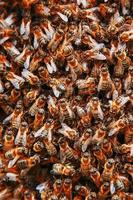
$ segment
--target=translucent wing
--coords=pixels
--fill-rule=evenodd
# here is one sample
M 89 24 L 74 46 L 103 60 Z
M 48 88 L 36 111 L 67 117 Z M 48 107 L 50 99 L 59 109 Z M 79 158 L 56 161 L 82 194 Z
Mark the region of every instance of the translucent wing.
M 12 160 L 10 160 L 8 164 L 8 168 L 9 168 L 13 167 L 19 158 L 19 156 L 17 156 Z
M 59 12 L 56 13 L 61 17 L 61 18 L 63 21 L 68 22 L 68 17 L 65 15 Z

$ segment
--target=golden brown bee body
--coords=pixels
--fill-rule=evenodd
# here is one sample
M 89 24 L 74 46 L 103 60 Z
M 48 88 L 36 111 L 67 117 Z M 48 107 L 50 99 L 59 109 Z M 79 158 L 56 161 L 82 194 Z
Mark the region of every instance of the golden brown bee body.
M 100 147 L 101 146 L 98 146 L 94 147 L 93 151 L 94 149 L 93 153 L 96 158 L 102 163 L 104 164 L 106 161 L 106 157 L 104 153 Z
M 68 199 L 72 200 L 72 180 L 68 178 L 66 178 L 65 180 L 64 178 L 63 186 L 63 190 L 65 194 L 65 195 Z
M 60 179 L 56 179 L 53 185 L 53 195 L 57 196 L 58 197 L 61 195 L 63 187 L 62 189 L 62 180 Z
M 106 139 L 104 139 L 102 143 L 102 150 L 107 157 L 111 157 L 113 153 L 113 151 L 111 142 Z
M 132 89 L 133 87 L 133 67 L 131 67 L 133 66 L 129 67 L 127 76 L 125 80 L 124 85 L 126 91 Z
M 30 168 L 36 165 L 40 162 L 40 159 L 38 155 L 34 155 L 34 156 L 24 159 L 20 159 L 17 163 L 17 167 L 21 170 L 23 169 Z
M 90 155 L 86 152 L 86 154 L 85 152 L 81 158 L 80 171 L 81 169 L 81 171 L 84 176 L 88 176 L 89 175 L 89 171 L 91 167 L 91 159 Z
M 106 181 L 109 181 L 111 178 L 113 174 L 114 169 L 114 165 L 115 163 L 113 162 L 116 162 L 112 159 L 108 159 L 106 163 L 104 165 L 104 169 L 102 175 L 102 179 Z
M 75 169 L 72 167 L 74 166 L 64 165 L 60 163 L 57 163 L 53 165 L 53 168 L 51 173 L 56 174 L 68 176 L 73 176 L 74 173 L 75 175 Z
M 43 140 L 43 142 L 45 146 L 45 148 L 46 148 L 49 155 L 52 156 L 56 155 L 57 151 L 55 146 L 52 142 L 51 140 L 50 142 L 46 136 Z
M 35 113 L 35 118 L 33 122 L 33 126 L 34 130 L 36 130 L 43 125 L 43 120 L 44 122 L 45 116 L 44 109 L 38 109 L 36 115 Z
M 3 147 L 5 151 L 7 151 L 13 148 L 14 146 L 14 136 L 12 131 L 7 132 L 4 136 Z
M 44 148 L 44 144 L 42 142 L 38 141 L 36 142 L 35 142 L 33 146 L 33 150 L 37 153 L 41 152 Z
M 108 182 L 104 182 L 101 186 L 99 191 L 98 194 L 99 199 L 106 199 L 106 198 L 108 195 L 110 191 L 110 183 Z
M 122 92 L 122 84 L 121 79 L 117 78 L 114 79 L 114 84 L 116 89 L 118 93 L 118 96 L 121 96 Z
M 14 57 L 14 58 L 18 56 L 20 53 L 18 49 L 10 42 L 5 42 L 4 45 L 5 50 L 6 50 L 9 55 Z
M 89 171 L 89 175 L 90 177 L 93 181 L 98 188 L 101 184 L 101 177 L 100 173 L 96 168 L 92 167 Z
M 64 31 L 62 29 L 58 29 L 54 34 L 52 39 L 51 40 L 48 45 L 48 48 L 51 49 L 52 52 L 54 52 L 59 45 L 63 39 L 63 35 Z
M 21 94 L 21 92 L 19 90 L 15 89 L 14 88 L 11 92 L 10 96 L 8 98 L 9 103 L 11 104 L 15 104 L 18 100 Z

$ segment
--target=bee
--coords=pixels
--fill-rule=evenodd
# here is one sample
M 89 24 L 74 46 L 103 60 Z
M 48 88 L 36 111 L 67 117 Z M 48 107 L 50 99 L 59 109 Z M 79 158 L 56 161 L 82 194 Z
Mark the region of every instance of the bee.
M 124 31 L 124 32 L 119 35 L 121 36 L 119 36 L 121 41 L 126 43 L 131 40 L 132 40 L 133 34 L 132 35 L 132 30 L 128 30 L 130 31 Z
M 69 146 L 68 142 L 62 139 L 61 138 L 59 142 L 60 154 L 60 158 L 62 162 L 66 160 L 78 159 L 78 155 L 76 151 Z
M 71 140 L 76 140 L 78 137 L 78 133 L 76 132 L 77 131 L 71 128 L 66 124 L 65 123 L 61 123 L 62 127 L 61 129 L 58 129 L 58 132 L 62 134 L 66 137 L 70 139 Z
M 48 49 L 50 49 L 53 53 L 55 51 L 63 39 L 64 32 L 62 28 L 61 30 L 60 27 L 54 34 L 52 38 L 48 44 Z
M 79 193 L 78 194 L 77 198 L 74 198 L 74 200 L 81 200 L 83 196 L 84 197 L 86 198 L 84 199 L 87 199 L 90 193 L 89 189 L 85 186 L 77 185 L 75 187 L 75 191 Z
M 3 144 L 3 148 L 6 152 L 7 151 L 13 148 L 14 146 L 14 141 L 15 137 L 14 139 L 14 134 L 12 130 L 9 130 L 6 134 L 5 132 Z
M 84 176 L 88 176 L 89 175 L 89 171 L 91 167 L 91 157 L 89 153 L 85 152 L 85 154 L 84 152 L 81 158 L 80 171 L 81 169 L 81 171 Z
M 124 168 L 129 175 L 133 178 L 133 169 L 132 164 L 128 163 L 127 162 L 124 166 Z
M 91 95 L 95 94 L 96 90 L 96 83 L 94 78 L 90 77 L 84 80 L 81 79 L 76 81 L 76 84 L 78 88 L 79 95 Z
M 40 108 L 41 109 L 38 109 L 35 115 L 35 118 L 33 122 L 33 129 L 36 130 L 39 128 L 41 128 L 39 127 L 43 125 L 43 122 L 45 118 L 45 114 L 44 109 Z
M 46 6 L 43 2 L 39 2 L 33 6 L 35 6 L 35 12 L 37 15 L 44 16 L 49 16 L 50 14 L 50 10 L 48 6 Z
M 125 139 L 124 137 L 125 141 L 126 144 L 132 142 L 133 140 L 133 127 L 132 123 L 128 123 L 130 124 L 125 128 L 124 133 Z
M 92 114 L 94 118 L 100 118 L 102 121 L 104 117 L 103 112 L 101 108 L 101 104 L 98 98 L 96 97 L 92 97 L 92 98 L 88 104 L 87 105 L 87 112 L 90 113 L 91 111 L 91 115 Z
M 6 198 L 9 199 L 11 199 L 12 195 L 12 193 L 11 188 L 7 187 L 1 191 L 0 192 L 0 199 L 3 200 Z
M 10 116 L 11 113 L 13 113 L 13 108 L 5 102 L 1 102 L 3 103 L 0 103 L 0 107 L 4 112 L 5 114 Z
M 110 7 L 103 3 L 102 2 L 99 6 L 99 9 L 98 10 L 102 17 L 106 18 L 107 20 L 113 13 L 114 15 L 115 9 L 112 7 Z
M 113 151 L 111 142 L 106 139 L 104 139 L 102 143 L 102 150 L 107 157 L 111 157 L 113 153 Z
M 62 122 L 66 120 L 68 121 L 74 119 L 75 116 L 73 110 L 71 108 L 71 104 L 70 106 L 69 102 L 67 102 L 65 98 L 63 98 L 58 101 L 58 102 L 60 117 L 60 119 Z
M 5 19 L 1 17 L 0 22 L 0 27 L 3 28 L 8 28 L 15 23 L 16 19 L 16 17 L 15 13 L 8 15 Z
M 40 163 L 40 159 L 38 155 L 35 154 L 35 155 L 25 159 L 20 159 L 17 163 L 17 167 L 21 170 L 28 168 L 29 169 L 33 167 L 34 166 L 35 166 Z
M 100 189 L 98 193 L 99 200 L 100 199 L 106 199 L 106 197 L 108 197 L 110 190 L 110 183 L 108 182 L 104 182 L 100 187 Z
M 16 104 L 21 94 L 21 91 L 17 89 L 13 88 L 15 89 L 12 89 L 11 93 L 8 97 L 8 101 L 10 105 L 11 104 L 12 106 L 12 104 Z
M 33 150 L 37 153 L 39 153 L 44 149 L 44 145 L 43 142 L 38 141 L 36 142 L 35 142 L 33 146 Z
M 130 153 L 131 157 L 133 156 L 133 144 L 122 144 L 120 147 L 120 153 L 125 154 Z
M 26 146 L 27 144 L 27 135 L 28 131 L 29 131 L 27 122 L 22 122 L 20 126 L 17 134 L 15 140 L 15 145 L 18 146 Z
M 15 34 L 15 33 L 13 29 L 8 28 L 6 29 L 2 29 L 0 32 L 0 43 L 1 45 L 5 42 L 10 38 L 16 35 Z
M 91 129 L 87 129 L 87 130 L 83 132 L 82 136 L 78 139 L 79 140 L 75 142 L 74 146 L 77 147 L 83 151 L 81 152 L 85 152 L 87 149 L 89 145 L 90 143 L 91 145 L 92 137 L 92 130 Z
M 6 41 L 3 45 L 4 48 L 10 56 L 14 58 L 18 56 L 20 53 L 18 49 L 10 42 Z
M 128 74 L 126 78 L 124 83 L 124 87 L 126 91 L 132 89 L 133 87 L 133 67 L 131 67 L 133 66 L 129 67 L 128 72 Z
M 98 88 L 97 89 L 99 93 L 102 89 L 102 91 L 106 91 L 107 93 L 106 97 L 109 97 L 110 95 L 115 93 L 115 87 L 113 81 L 111 80 L 109 72 L 107 68 L 106 67 L 102 67 L 101 69 L 100 78 L 98 85 Z
M 72 180 L 69 178 L 65 178 L 63 182 L 63 190 L 65 194 L 65 195 L 68 199 L 72 200 Z
M 120 78 L 115 78 L 114 81 L 114 85 L 116 89 L 118 97 L 119 96 L 123 95 L 122 94 L 122 83 Z
M 18 147 L 14 149 L 12 149 L 10 150 L 5 153 L 5 158 L 9 159 L 10 160 L 8 164 L 8 168 L 9 168 L 13 167 L 18 160 L 19 159 L 25 155 L 27 155 L 28 151 L 27 148 L 23 147 Z
M 45 32 L 48 39 L 49 40 L 51 40 L 52 39 L 55 32 L 54 28 L 52 26 L 51 22 L 48 20 L 43 20 L 40 24 L 41 27 L 44 32 Z
M 22 86 L 25 81 L 23 78 L 17 75 L 12 72 L 8 72 L 6 76 L 6 79 L 11 82 L 14 87 L 19 90 L 21 86 Z
M 61 195 L 63 187 L 62 189 L 62 180 L 60 179 L 56 179 L 53 185 L 53 195 L 57 196 L 58 197 Z
M 68 22 L 69 19 L 72 15 L 72 11 L 70 9 L 66 8 L 65 8 L 60 11 L 62 12 L 57 12 L 57 14 L 64 22 Z
M 20 31 L 19 29 L 20 33 L 20 34 L 23 38 L 24 39 L 28 39 L 28 38 L 30 34 L 30 30 L 31 20 L 29 19 L 30 17 L 31 16 L 28 15 L 24 16 L 24 18 L 22 18 L 22 19 L 20 27 Z
M 57 72 L 57 68 L 53 58 L 49 55 L 50 56 L 48 56 L 44 58 L 44 62 L 46 66 L 49 73 L 51 74 Z
M 129 12 L 131 4 L 130 0 L 121 0 L 120 3 L 121 3 L 122 11 L 123 15 L 125 15 L 129 14 Z
M 95 146 L 93 149 L 93 153 L 94 155 L 97 159 L 99 161 L 104 164 L 106 161 L 106 157 L 103 151 L 102 150 L 100 144 L 99 146 Z
M 46 148 L 49 155 L 52 156 L 56 155 L 57 153 L 56 147 L 55 146 L 52 142 L 52 139 L 48 138 L 48 136 L 46 133 L 44 137 L 43 135 L 43 142 L 45 146 L 45 148 Z
M 38 73 L 41 80 L 42 81 L 45 83 L 48 83 L 50 78 L 50 76 L 48 70 L 44 67 L 42 66 L 38 68 Z
M 23 77 L 32 85 L 37 85 L 35 84 L 39 83 L 39 78 L 35 75 L 29 71 L 25 69 L 23 69 L 22 74 Z
M 93 143 L 101 143 L 103 141 L 107 134 L 107 128 L 104 126 L 102 126 L 97 129 L 95 134 L 93 135 L 92 140 Z
M 42 47 L 45 45 L 46 45 L 47 41 L 47 36 L 44 34 L 39 26 L 35 26 L 33 29 L 33 31 L 32 31 L 34 36 L 34 40 L 33 43 L 34 49 L 38 49 L 40 45 L 41 48 Z
M 73 78 L 73 80 L 76 80 L 77 79 L 77 75 L 79 75 L 83 73 L 83 67 L 82 66 L 78 61 L 73 55 L 71 55 L 67 57 L 67 67 L 69 68 Z
M 122 109 L 129 100 L 130 99 L 129 96 L 125 97 L 123 96 L 119 96 L 119 97 L 113 100 L 114 101 L 109 101 L 110 105 L 110 112 L 114 114 L 115 114 L 119 113 L 121 109 Z
M 58 107 L 56 98 L 49 95 L 48 98 L 47 105 L 48 103 L 48 109 L 51 115 L 54 117 L 58 116 Z
M 36 89 L 32 88 L 34 89 L 31 88 L 31 90 L 25 93 L 24 100 L 24 106 L 27 107 L 35 100 L 36 100 L 36 99 L 40 92 L 39 90 L 35 88 Z M 32 107 L 33 109 L 34 111 L 34 107 Z M 36 113 L 36 110 L 35 111 Z
M 110 128 L 108 135 L 111 136 L 115 134 L 118 134 L 119 131 L 125 128 L 128 124 L 129 123 L 127 119 L 125 118 L 121 118 L 117 120 L 118 121 L 112 122 L 109 126 L 109 130 Z
M 49 85 L 52 89 L 55 96 L 56 97 L 58 98 L 62 92 L 64 92 L 66 89 L 64 82 L 63 84 L 64 80 L 61 79 L 51 78 L 49 82 Z
M 102 180 L 109 181 L 111 178 L 113 174 L 115 167 L 115 161 L 114 160 L 110 158 L 111 159 L 108 159 L 104 165 L 104 169 L 102 173 Z
M 93 181 L 98 188 L 101 184 L 101 177 L 100 173 L 95 167 L 91 167 L 89 171 L 89 175 L 90 177 Z
M 59 175 L 72 176 L 76 173 L 74 172 L 76 172 L 73 166 L 71 165 L 64 164 L 58 163 L 54 164 L 53 165 L 53 169 L 51 171 L 52 174 L 57 175 L 55 174 Z
M 35 193 L 33 191 L 27 190 L 24 192 L 24 200 L 36 200 Z

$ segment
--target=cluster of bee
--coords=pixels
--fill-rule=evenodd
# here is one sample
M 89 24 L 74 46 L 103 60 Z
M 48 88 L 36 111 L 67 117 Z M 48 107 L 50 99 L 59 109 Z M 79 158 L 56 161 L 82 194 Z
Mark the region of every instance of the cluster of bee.
M 13 200 L 133 200 L 133 164 L 133 64 L 132 60 L 133 52 L 133 4 L 132 0 L 26 0 L 18 1 L 1 0 L 0 3 L 0 200 L 8 199 Z

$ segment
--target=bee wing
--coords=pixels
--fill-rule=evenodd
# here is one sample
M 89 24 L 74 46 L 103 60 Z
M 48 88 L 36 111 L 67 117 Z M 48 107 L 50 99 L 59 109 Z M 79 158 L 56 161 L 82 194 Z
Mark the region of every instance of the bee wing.
M 49 40 L 52 39 L 51 33 L 45 26 L 44 29 L 46 33 L 47 37 Z
M 36 190 L 40 191 L 38 192 L 41 193 L 44 189 L 45 191 L 48 187 L 48 183 L 42 183 L 38 185 L 37 184 Z
M 23 146 L 26 146 L 27 142 L 27 136 L 26 131 L 23 135 L 23 139 L 22 143 L 23 141 Z
M 53 28 L 48 21 L 48 28 L 51 36 L 51 40 L 55 32 Z
M 13 23 L 13 15 L 12 14 L 10 15 L 5 19 L 4 20 L 4 21 L 8 27 L 9 26 Z
M 73 113 L 70 108 L 71 107 L 67 106 L 66 107 L 71 118 L 73 117 Z
M 8 166 L 8 168 L 12 168 L 20 157 L 19 156 L 15 156 L 15 158 L 14 159 L 9 161 Z
M 57 13 L 63 21 L 68 22 L 68 17 L 65 15 L 59 12 L 57 12 Z
M 114 101 L 117 97 L 118 99 L 118 92 L 119 91 L 115 90 L 114 89 L 112 97 Z
M 104 117 L 103 112 L 100 106 L 98 106 L 98 114 L 100 119 L 103 120 Z
M 27 55 L 26 61 L 24 63 L 24 68 L 27 69 L 29 68 L 30 62 L 30 56 L 31 58 L 30 54 L 28 57 Z
M 20 27 L 20 33 L 22 36 L 25 32 L 25 27 L 23 19 Z
M 1 45 L 10 38 L 7 36 L 8 37 L 3 37 L 0 41 L 0 45 Z
M 48 131 L 48 140 L 51 141 L 52 141 L 52 132 L 50 128 Z
M 13 117 L 13 113 L 11 114 L 3 120 L 3 124 L 7 124 L 12 118 Z
M 39 44 L 37 40 L 37 38 L 34 34 L 34 38 L 33 45 L 36 50 L 39 46 Z
M 57 70 L 57 68 L 55 63 L 52 58 L 50 62 L 54 72 L 58 71 Z
M 77 4 L 80 5 L 81 4 L 81 0 L 77 0 Z
M 82 152 L 85 152 L 87 149 L 88 145 L 90 142 L 90 138 L 88 138 L 84 143 L 82 146 Z
M 41 135 L 44 130 L 44 126 L 42 127 L 37 131 L 34 133 L 34 137 L 38 137 L 41 136 Z
M 98 60 L 106 60 L 106 57 L 101 53 L 93 53 L 95 54 L 90 57 L 97 59 Z
M 31 21 L 29 21 L 26 25 L 25 30 L 26 36 L 29 36 L 30 32 L 30 25 Z
M 46 67 L 47 67 L 49 73 L 52 74 L 53 72 L 53 67 L 48 63 L 46 63 Z
M 56 98 L 57 97 L 58 98 L 60 94 L 60 91 L 57 90 L 56 86 L 54 86 L 52 87 L 53 91 L 53 92 Z
M 115 187 L 113 182 L 111 180 L 110 187 L 110 193 L 113 194 L 115 193 Z
M 121 101 L 120 105 L 122 106 L 127 103 L 130 99 L 129 97 L 121 97 Z
M 117 130 L 118 129 L 114 128 L 110 130 L 108 134 L 108 136 L 110 136 L 114 135 L 117 131 Z
M 133 145 L 131 145 L 131 156 L 133 156 Z

